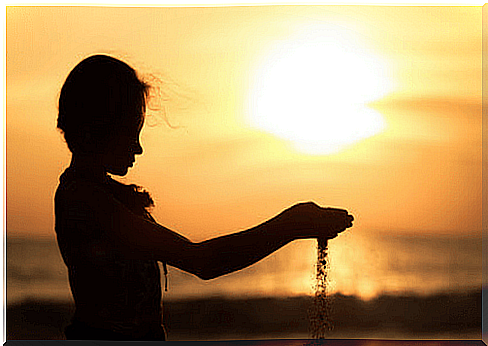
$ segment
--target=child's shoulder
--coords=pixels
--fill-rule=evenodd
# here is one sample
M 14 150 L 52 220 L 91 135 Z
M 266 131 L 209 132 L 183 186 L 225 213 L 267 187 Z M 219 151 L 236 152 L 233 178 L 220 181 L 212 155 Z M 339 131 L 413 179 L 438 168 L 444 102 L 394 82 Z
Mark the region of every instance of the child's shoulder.
M 66 170 L 60 177 L 58 186 L 56 191 L 55 198 L 57 200 L 63 199 L 64 200 L 88 200 L 100 198 L 104 194 L 107 198 L 107 194 L 103 187 L 103 183 L 97 182 L 92 180 L 77 176 L 68 170 Z

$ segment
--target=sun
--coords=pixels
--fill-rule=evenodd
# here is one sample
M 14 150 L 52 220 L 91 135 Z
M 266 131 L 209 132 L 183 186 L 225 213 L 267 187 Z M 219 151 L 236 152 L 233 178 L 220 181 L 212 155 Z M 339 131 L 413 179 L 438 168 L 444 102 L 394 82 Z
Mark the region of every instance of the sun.
M 351 144 L 379 133 L 387 127 L 382 115 L 367 106 L 369 102 L 379 99 L 389 92 L 391 88 L 385 62 L 363 45 L 355 32 L 336 25 L 309 26 L 288 40 L 276 43 L 256 70 L 249 95 L 248 112 L 250 125 L 292 142 L 296 149 L 307 154 L 323 155 L 337 152 Z

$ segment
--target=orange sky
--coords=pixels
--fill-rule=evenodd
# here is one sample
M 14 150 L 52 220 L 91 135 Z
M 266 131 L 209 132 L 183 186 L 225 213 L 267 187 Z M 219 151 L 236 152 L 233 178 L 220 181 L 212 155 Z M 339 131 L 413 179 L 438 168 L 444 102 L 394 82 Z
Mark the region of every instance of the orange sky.
M 7 11 L 7 229 L 8 235 L 53 236 L 53 195 L 59 175 L 69 163 L 69 153 L 55 127 L 57 95 L 67 74 L 82 58 L 95 53 L 109 53 L 126 61 L 144 76 L 157 75 L 168 83 L 164 89 L 170 97 L 166 107 L 169 121 L 183 129 L 169 129 L 156 115 L 149 119 L 141 137 L 145 152 L 124 181 L 136 182 L 150 190 L 156 202 L 155 216 L 160 222 L 183 233 L 196 241 L 256 225 L 297 201 L 313 200 L 321 204 L 347 208 L 356 216 L 355 227 L 348 236 L 349 244 L 361 244 L 361 239 L 382 234 L 399 234 L 423 237 L 445 235 L 481 236 L 481 7 L 269 6 L 253 7 L 184 8 L 10 7 Z M 293 143 L 252 125 L 248 106 L 250 90 L 262 80 L 258 74 L 260 64 L 269 63 L 271 48 L 297 41 L 296 34 L 310 26 L 326 29 L 331 37 L 345 31 L 353 34 L 357 47 L 365 47 L 382 62 L 382 72 L 391 87 L 387 94 L 371 101 L 369 105 L 387 124 L 382 132 L 347 146 L 340 152 L 328 155 L 313 155 L 297 151 Z M 345 240 L 337 239 L 336 253 L 344 253 Z M 283 112 L 291 99 L 285 96 L 277 112 Z M 290 87 L 297 92 L 306 86 L 290 81 Z M 345 94 L 344 101 L 356 96 Z M 360 86 L 359 79 L 349 81 Z M 284 255 L 293 252 L 284 248 Z

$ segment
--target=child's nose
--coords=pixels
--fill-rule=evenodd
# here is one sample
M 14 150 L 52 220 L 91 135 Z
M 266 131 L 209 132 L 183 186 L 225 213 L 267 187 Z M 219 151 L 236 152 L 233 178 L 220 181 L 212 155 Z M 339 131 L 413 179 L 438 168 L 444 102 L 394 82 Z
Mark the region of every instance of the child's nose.
M 137 155 L 141 155 L 143 153 L 143 149 L 140 143 L 138 142 L 137 142 L 134 147 L 133 150 L 134 154 Z

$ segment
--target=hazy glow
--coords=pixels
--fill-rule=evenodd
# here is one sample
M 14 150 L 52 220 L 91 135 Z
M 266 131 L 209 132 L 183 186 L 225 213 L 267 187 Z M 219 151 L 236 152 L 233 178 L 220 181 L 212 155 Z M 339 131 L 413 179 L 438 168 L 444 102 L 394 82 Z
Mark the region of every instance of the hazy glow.
M 322 25 L 309 27 L 291 40 L 277 44 L 272 50 L 266 62 L 258 69 L 249 101 L 249 114 L 252 125 L 276 135 L 281 138 L 292 141 L 298 150 L 312 154 L 327 154 L 339 151 L 346 145 L 374 135 L 386 128 L 385 121 L 379 113 L 367 107 L 367 103 L 380 98 L 390 91 L 391 86 L 386 76 L 386 64 L 360 44 L 358 39 L 350 32 L 338 26 Z
M 169 96 L 176 95 L 167 105 L 168 122 L 186 128 L 175 130 L 149 120 L 142 132 L 143 153 L 123 181 L 145 187 L 155 199 L 153 214 L 157 221 L 197 242 L 256 226 L 295 202 L 312 200 L 322 205 L 347 208 L 356 218 L 354 227 L 330 242 L 332 291 L 366 297 L 378 292 L 417 292 L 422 294 L 481 285 L 482 175 L 482 7 L 315 6 L 164 7 L 7 6 L 6 51 L 5 222 L 8 236 L 54 237 L 53 195 L 60 175 L 70 162 L 70 155 L 56 126 L 57 96 L 68 73 L 82 58 L 95 53 L 109 53 L 126 61 L 144 76 L 168 76 Z M 209 281 L 194 280 L 187 284 L 190 276 L 170 267 L 169 299 L 216 295 L 226 296 L 311 294 L 317 242 L 305 240 L 290 244 L 250 268 Z M 303 127 L 302 140 L 293 142 L 298 147 L 316 131 L 323 138 L 345 138 L 355 131 L 364 136 L 379 115 L 367 107 L 368 99 L 379 98 L 373 107 L 385 117 L 389 129 L 369 140 L 364 140 L 337 155 L 315 157 L 293 153 L 275 135 L 241 126 L 244 117 L 257 128 L 258 121 L 269 122 L 268 128 L 298 136 Z M 8 294 L 38 297 L 46 293 L 36 274 L 51 266 L 70 296 L 60 252 L 52 262 L 49 256 L 23 256 L 31 250 L 22 247 L 19 257 L 8 256 L 22 275 Z M 307 151 L 324 152 L 320 141 L 312 141 Z M 320 123 L 334 123 L 335 130 Z M 30 258 L 44 259 L 31 264 Z M 453 244 L 454 235 L 462 239 Z

